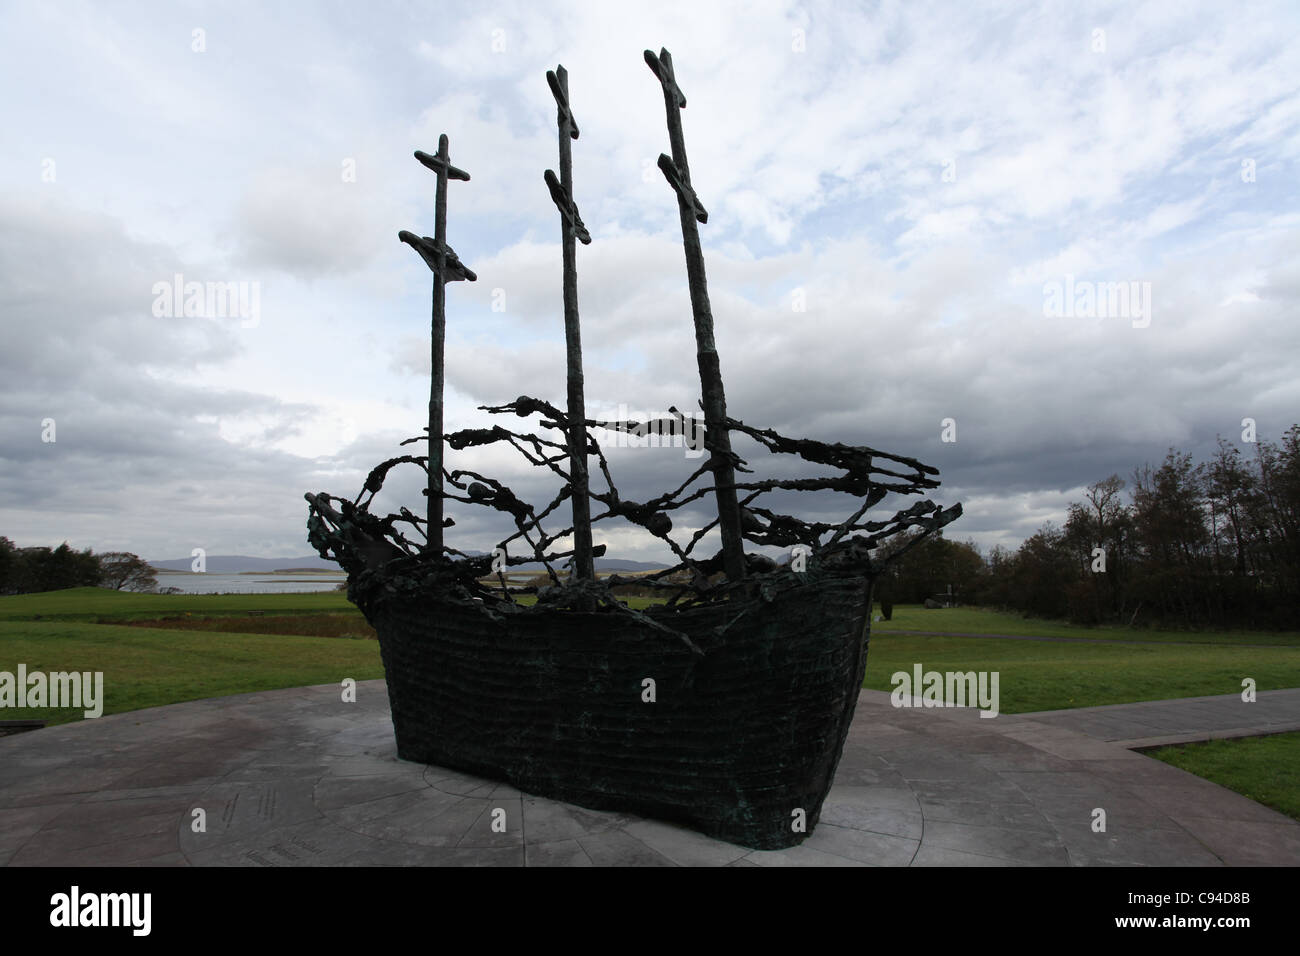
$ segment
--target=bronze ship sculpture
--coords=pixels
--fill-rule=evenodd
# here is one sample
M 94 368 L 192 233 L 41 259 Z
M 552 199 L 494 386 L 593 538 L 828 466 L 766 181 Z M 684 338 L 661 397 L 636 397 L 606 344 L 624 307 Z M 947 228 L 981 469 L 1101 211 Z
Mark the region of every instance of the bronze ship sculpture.
M 579 138 L 563 66 L 546 74 L 557 105 L 561 172 L 543 175 L 561 218 L 568 388 L 565 410 L 528 395 L 484 411 L 536 421 L 536 433 L 502 425 L 443 432 L 445 284 L 477 279 L 446 243 L 446 184 L 470 178 L 451 163 L 445 134 L 436 154 L 415 154 L 437 177 L 435 236 L 400 232 L 433 272 L 432 382 L 427 433 L 402 444 L 428 443 L 427 455 L 400 455 L 373 468 L 356 499 L 309 493 L 309 539 L 320 554 L 348 571 L 348 594 L 378 632 L 399 757 L 505 781 L 526 792 L 597 809 L 613 809 L 679 822 L 716 838 L 762 850 L 797 845 L 814 829 L 838 763 L 865 674 L 873 581 L 904 549 L 875 553 L 892 537 L 915 528 L 909 547 L 962 514 L 924 499 L 882 521 L 866 521 L 866 512 L 890 494 L 917 495 L 939 486 L 935 468 L 872 448 L 788 437 L 728 417 L 698 228 L 709 216 L 691 185 L 680 115 L 686 104 L 668 51 L 644 56 L 663 89 L 672 155 L 659 155 L 658 166 L 676 195 L 681 221 L 701 387 L 704 454 L 698 468 L 676 488 L 643 502 L 620 497 L 594 429 L 643 435 L 647 423 L 586 418 L 574 244 L 592 242 L 573 199 L 570 142 Z M 504 443 L 563 482 L 554 500 L 537 509 L 490 475 L 445 466 L 444 448 L 460 451 Z M 661 541 L 678 558 L 674 566 L 636 578 L 596 575 L 593 526 L 606 521 L 631 523 Z M 501 511 L 516 527 L 489 555 L 466 554 L 444 544 L 447 500 Z M 427 473 L 427 512 L 375 515 L 368 509 L 391 470 L 407 464 Z M 856 499 L 851 515 L 836 524 L 804 520 L 764 506 L 765 494 L 827 491 Z M 731 435 L 742 435 L 773 455 L 793 456 L 832 472 L 814 477 L 757 479 L 732 448 Z M 717 514 L 682 541 L 674 537 L 671 512 L 711 499 Z M 526 563 L 546 568 L 547 585 L 511 588 L 505 572 Z M 631 584 L 660 596 L 635 609 L 618 596 Z M 716 527 L 722 542 L 718 553 L 702 558 L 695 548 Z M 788 552 L 788 564 L 745 550 L 745 542 Z M 660 427 L 684 435 L 688 417 L 674 409 Z M 595 461 L 605 489 L 593 489 L 589 462 Z

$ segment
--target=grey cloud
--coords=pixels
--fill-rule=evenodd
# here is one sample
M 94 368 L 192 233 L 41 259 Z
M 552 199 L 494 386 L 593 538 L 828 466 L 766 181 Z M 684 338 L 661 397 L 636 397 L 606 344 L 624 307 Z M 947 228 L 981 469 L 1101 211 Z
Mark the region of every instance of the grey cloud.
M 237 207 L 232 235 L 238 246 L 238 263 L 247 266 L 276 268 L 303 278 L 331 277 L 361 270 L 397 231 L 391 226 L 392 208 L 377 191 L 372 177 L 354 182 L 344 180 L 341 162 L 337 167 L 285 168 L 266 171 L 247 185 Z
M 453 159 L 475 178 L 453 188 L 450 241 L 482 278 L 449 295 L 449 428 L 477 422 L 467 404 L 564 395 L 557 221 L 540 173 L 556 163 L 553 106 L 541 75 L 563 61 L 583 134 L 574 151 L 578 201 L 597 242 L 578 251 L 589 407 L 690 408 L 699 390 L 674 197 L 649 162 L 667 147 L 659 89 L 639 57 L 643 46 L 672 48 L 691 106 L 684 114 L 695 185 L 713 216 L 702 232 L 731 414 L 788 433 L 878 446 L 938 465 L 945 483 L 934 498 L 970 502 L 952 535 L 1013 542 L 1062 509 L 1071 489 L 1160 457 L 1170 444 L 1202 452 L 1249 414 L 1271 438 L 1295 420 L 1300 282 L 1290 188 L 1297 142 L 1294 14 L 1279 4 L 1251 17 L 1140 4 L 1109 30 L 1106 55 L 1091 54 L 1086 10 L 1048 17 L 898 6 L 863 11 L 817 3 L 740 17 L 739 7 L 557 10 L 499 4 L 437 26 L 424 9 L 297 23 L 291 14 L 253 12 L 212 19 L 208 59 L 195 57 L 140 13 L 114 13 L 87 27 L 33 45 L 64 87 L 47 113 L 24 113 L 0 198 L 0 457 L 0 533 L 174 555 L 191 539 L 231 552 L 300 553 L 305 489 L 354 494 L 369 466 L 397 451 L 396 423 L 421 420 L 428 342 L 401 338 L 428 324 L 428 274 L 394 238 L 400 227 L 431 234 L 433 180 L 409 155 L 451 133 Z M 152 316 L 151 285 L 178 272 L 195 279 L 261 278 L 269 317 L 253 339 L 232 323 Z M 1125 322 L 1044 318 L 1039 286 L 1068 272 L 1082 278 L 1151 280 L 1157 313 L 1147 330 Z M 624 449 L 612 457 L 620 490 L 641 499 L 671 486 L 689 464 L 670 452 Z M 30 200 L 31 161 L 60 128 L 88 130 L 107 167 L 60 145 L 60 187 Z M 319 425 L 320 402 L 367 434 L 315 460 L 274 450 L 285 438 Z M 461 463 L 493 470 L 533 501 L 547 497 L 548 479 L 499 457 L 466 455 Z M 118 77 L 93 93 L 115 106 L 110 125 L 68 105 L 96 75 Z M 465 541 L 507 531 L 481 509 L 463 516 Z M 156 157 L 140 156 L 153 111 L 167 117 Z M 419 480 L 400 477 L 392 497 L 420 511 Z M 59 444 L 39 444 L 40 419 L 59 420 Z M 1244 156 L 1259 159 L 1257 183 L 1236 180 Z M 131 64 L 134 37 L 163 56 Z M 358 183 L 341 182 L 342 157 L 358 158 Z M 942 418 L 958 420 L 958 443 L 939 441 Z M 107 59 L 124 73 L 66 69 Z M 792 27 L 806 28 L 807 52 L 790 50 Z M 689 35 L 672 29 L 685 9 L 695 17 Z M 948 157 L 958 161 L 955 183 L 938 178 Z M 491 313 L 493 290 L 506 291 L 506 312 Z M 493 54 L 491 30 L 501 28 L 507 47 Z M 63 20 L 26 16 L 31 30 Z

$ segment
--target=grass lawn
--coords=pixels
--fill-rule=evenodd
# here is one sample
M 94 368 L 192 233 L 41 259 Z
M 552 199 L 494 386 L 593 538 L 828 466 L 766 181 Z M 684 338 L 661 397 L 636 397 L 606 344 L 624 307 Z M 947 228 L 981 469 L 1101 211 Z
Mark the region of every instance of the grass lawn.
M 282 688 L 384 677 L 378 645 L 368 624 L 342 592 L 248 595 L 144 595 L 86 588 L 42 594 L 0 597 L 0 671 L 16 673 L 19 662 L 30 672 L 102 671 L 105 715 L 197 699 Z M 971 608 L 931 610 L 899 605 L 892 621 L 872 625 L 865 688 L 892 691 L 891 675 L 920 663 L 925 671 L 998 671 L 1000 712 L 1009 714 L 1191 696 L 1240 693 L 1242 677 L 1255 678 L 1259 691 L 1300 686 L 1300 633 L 1186 632 L 1115 628 L 1089 629 Z M 1166 748 L 1151 754 L 1300 819 L 1300 733 Z M 81 708 L 0 710 L 0 717 L 45 719 L 52 725 L 83 719 Z M 917 631 L 1100 638 L 1101 643 L 929 636 Z M 651 600 L 633 597 L 629 604 L 644 608 Z
M 182 616 L 285 614 L 350 614 L 361 620 L 361 614 L 347 599 L 346 592 L 334 591 L 294 594 L 165 595 L 132 593 L 100 588 L 77 588 L 58 591 L 0 597 L 0 621 L 35 620 L 79 620 L 83 621 L 152 620 Z M 643 609 L 656 600 L 648 598 L 631 597 L 623 599 L 631 608 Z M 523 595 L 517 599 L 520 604 L 535 604 L 535 596 Z
M 906 631 L 939 631 L 957 633 L 1081 638 L 1092 640 L 1179 642 L 1218 644 L 1242 643 L 1300 647 L 1300 631 L 1275 632 L 1269 631 L 1194 631 L 1115 627 L 1088 627 L 1025 617 L 1015 613 L 971 607 L 927 609 L 920 605 L 895 605 L 892 620 L 873 623 L 872 634 Z M 878 602 L 874 613 L 880 613 Z
M 59 591 L 0 597 L 0 620 L 101 620 L 162 617 L 167 615 L 242 614 L 253 612 L 294 613 L 305 612 L 341 612 L 359 614 L 343 592 L 334 591 L 294 594 L 168 595 L 130 593 L 100 588 L 78 588 Z
M 384 677 L 374 631 L 341 591 L 298 594 L 168 595 L 138 594 L 95 588 L 81 588 L 47 593 L 0 597 L 0 670 L 15 674 L 21 662 L 29 672 L 104 672 L 104 715 L 197 699 L 281 688 L 339 682 L 346 677 L 362 680 Z M 81 709 L 26 708 L 0 711 L 2 719 L 42 719 L 53 725 L 83 719 Z M 648 599 L 630 598 L 631 607 L 646 607 Z
M 1145 752 L 1151 756 L 1212 781 L 1300 821 L 1300 732 L 1266 736 L 1214 741 L 1163 748 Z
M 179 631 L 198 631 L 228 633 L 265 634 L 377 640 L 376 633 L 361 614 L 331 613 L 318 614 L 304 613 L 284 615 L 259 614 L 255 615 L 175 616 L 145 620 L 135 619 L 121 622 L 128 626 Z
M 19 661 L 31 672 L 74 671 L 104 672 L 104 715 L 190 700 L 290 687 L 339 682 L 349 677 L 359 681 L 384 677 L 378 645 L 375 641 L 273 634 L 244 634 L 170 630 L 68 621 L 0 622 L 0 671 L 16 672 Z M 0 711 L 5 719 L 45 719 L 52 725 L 83 719 L 83 710 L 25 708 Z
M 15 673 L 20 662 L 31 671 L 104 671 L 107 713 L 226 694 L 384 676 L 376 644 L 373 633 L 342 592 L 250 595 L 143 595 L 85 588 L 43 594 L 0 597 L 0 670 Z M 925 671 L 998 671 L 1001 712 L 1012 713 L 1240 692 L 1242 677 L 1254 677 L 1260 690 L 1300 686 L 1300 646 L 1245 647 L 1240 644 L 1273 641 L 1277 635 L 1202 635 L 1204 647 L 1169 644 L 1076 643 L 930 636 L 914 633 L 917 629 L 1096 637 L 1106 632 L 1021 619 L 1017 616 L 973 609 L 928 610 L 898 606 L 892 623 L 873 625 L 865 687 L 891 691 L 891 675 L 920 663 Z M 80 711 L 23 711 L 2 714 L 61 722 L 80 719 Z M 1135 631 L 1139 640 L 1184 637 L 1177 632 Z M 632 606 L 645 607 L 649 599 L 630 599 Z
M 1253 677 L 1260 691 L 1300 686 L 1300 648 L 1282 647 L 1252 648 L 1228 644 L 1207 646 L 1100 644 L 942 637 L 879 632 L 872 628 L 864 688 L 889 691 L 895 688 L 890 676 L 897 671 L 911 672 L 917 662 L 927 671 L 999 671 L 1000 712 L 1017 713 L 1185 697 L 1240 693 L 1242 678 Z

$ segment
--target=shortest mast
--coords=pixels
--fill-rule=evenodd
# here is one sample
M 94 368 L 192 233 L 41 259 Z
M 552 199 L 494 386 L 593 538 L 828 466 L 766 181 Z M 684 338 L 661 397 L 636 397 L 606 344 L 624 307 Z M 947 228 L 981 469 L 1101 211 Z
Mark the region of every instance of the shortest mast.
M 433 273 L 431 356 L 431 383 L 428 420 L 427 551 L 440 556 L 443 550 L 443 415 L 445 316 L 445 282 L 467 279 L 474 282 L 477 276 L 462 264 L 446 242 L 446 199 L 448 178 L 469 182 L 470 174 L 449 164 L 448 135 L 441 134 L 436 156 L 415 150 L 415 158 L 437 175 L 434 237 L 422 237 L 404 230 L 399 233 L 399 239 L 417 251 Z
M 587 245 L 592 241 L 573 200 L 571 142 L 579 137 L 579 131 L 568 102 L 567 70 L 558 64 L 556 70 L 547 72 L 546 78 L 557 104 L 560 175 L 558 181 L 551 170 L 545 170 L 544 180 L 561 215 L 563 271 L 563 301 L 566 333 L 568 446 L 574 536 L 573 579 L 580 580 L 595 580 L 590 510 L 584 383 L 577 290 L 575 238 Z

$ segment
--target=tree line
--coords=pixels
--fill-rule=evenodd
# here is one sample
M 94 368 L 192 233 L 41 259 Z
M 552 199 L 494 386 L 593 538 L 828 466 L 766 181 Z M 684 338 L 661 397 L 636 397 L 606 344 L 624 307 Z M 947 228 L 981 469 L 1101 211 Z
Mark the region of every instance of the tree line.
M 136 555 L 125 552 L 107 552 L 97 555 L 91 550 L 76 551 L 65 542 L 56 548 L 42 547 L 19 548 L 7 537 L 0 536 L 0 596 L 94 586 L 141 592 L 157 590 L 157 577 L 151 566 Z
M 1195 464 L 1191 455 L 1171 448 L 1161 465 L 1137 467 L 1128 482 L 1114 474 L 1089 486 L 1084 500 L 1070 504 L 1063 528 L 1048 522 L 1014 551 L 998 545 L 985 558 L 973 542 L 955 542 L 936 535 L 922 541 L 904 539 L 895 547 L 913 546 L 877 586 L 877 594 L 896 603 L 919 602 L 952 586 L 964 603 L 994 606 L 1087 624 L 1142 623 L 1194 627 L 1294 628 L 1300 608 L 1300 425 L 1293 425 L 1278 443 L 1260 440 L 1251 456 L 1221 436 L 1210 460 Z

